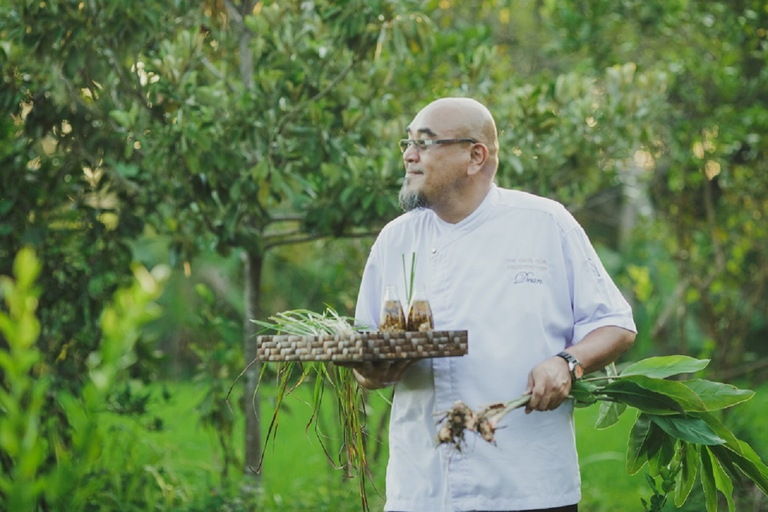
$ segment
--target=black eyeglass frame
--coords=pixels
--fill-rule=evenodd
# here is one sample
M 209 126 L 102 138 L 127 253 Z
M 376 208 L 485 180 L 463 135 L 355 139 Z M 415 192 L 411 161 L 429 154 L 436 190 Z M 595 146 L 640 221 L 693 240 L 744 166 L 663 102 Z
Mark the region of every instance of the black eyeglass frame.
M 455 139 L 401 139 L 399 142 L 400 151 L 404 153 L 411 145 L 415 146 L 418 151 L 422 151 L 428 149 L 429 146 L 436 145 L 444 145 L 468 142 L 475 144 L 479 142 L 472 138 L 457 138 Z

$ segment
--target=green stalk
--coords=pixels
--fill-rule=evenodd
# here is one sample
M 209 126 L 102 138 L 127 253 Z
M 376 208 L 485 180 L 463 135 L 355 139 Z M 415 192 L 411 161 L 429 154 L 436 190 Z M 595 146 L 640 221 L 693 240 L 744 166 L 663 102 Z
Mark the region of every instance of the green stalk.
M 416 253 L 413 251 L 412 256 L 410 276 L 410 285 L 408 291 L 408 304 L 410 304 L 412 299 L 413 289 L 415 276 L 416 262 Z
M 408 301 L 408 284 L 406 267 L 405 258 L 405 254 L 401 254 L 402 267 L 403 271 L 404 287 L 406 294 L 406 298 Z
M 402 259 L 403 275 L 405 287 L 406 295 L 406 304 L 410 304 L 412 296 L 414 282 L 415 278 L 416 258 L 416 254 L 414 251 L 412 255 L 410 271 L 410 281 L 408 278 L 408 273 L 406 269 L 405 254 L 401 255 Z
M 313 425 L 316 437 L 328 459 L 335 468 L 343 469 L 346 475 L 359 480 L 359 490 L 363 511 L 369 511 L 369 505 L 366 492 L 366 478 L 372 479 L 365 451 L 365 410 L 362 391 L 358 385 L 351 368 L 319 362 L 282 362 L 277 365 L 275 408 L 267 432 L 265 443 L 275 442 L 284 398 L 295 390 L 300 384 L 309 380 L 310 374 L 314 373 L 314 388 L 311 406 L 312 410 L 307 430 Z M 342 316 L 328 306 L 322 314 L 303 309 L 281 312 L 269 317 L 268 321 L 250 320 L 263 328 L 261 332 L 272 331 L 279 334 L 308 335 L 312 336 L 332 334 L 350 335 L 366 327 L 355 325 L 353 319 Z M 329 436 L 321 431 L 319 419 L 324 392 L 328 387 L 332 389 L 337 403 L 340 425 L 342 429 L 342 449 L 337 452 L 328 444 Z M 261 370 L 256 388 L 257 393 L 265 376 L 266 363 Z M 298 367 L 300 374 L 295 384 L 293 376 Z M 263 450 L 257 473 L 263 462 L 266 450 Z M 236 380 L 243 376 L 245 369 Z

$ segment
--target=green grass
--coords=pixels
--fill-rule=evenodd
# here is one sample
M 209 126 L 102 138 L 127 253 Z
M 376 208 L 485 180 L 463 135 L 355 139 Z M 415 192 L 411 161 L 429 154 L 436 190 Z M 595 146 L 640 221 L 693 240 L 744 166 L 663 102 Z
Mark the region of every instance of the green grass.
M 620 418 L 618 423 L 606 429 L 599 430 L 594 427 L 599 409 L 596 405 L 576 410 L 577 445 L 582 479 L 582 501 L 579 509 L 585 512 L 643 511 L 640 498 L 645 497 L 647 501 L 652 493 L 642 470 L 631 477 L 626 470 L 626 453 L 629 434 L 636 417 L 634 411 L 628 410 Z
M 244 420 L 236 394 L 230 400 L 236 419 L 233 437 L 239 463 L 224 476 L 222 451 L 214 431 L 201 425 L 198 407 L 207 392 L 204 388 L 192 382 L 165 382 L 171 399 L 162 399 L 159 385 L 153 391 L 153 398 L 148 406 L 150 419 L 157 415 L 162 421 L 162 429 L 145 433 L 141 424 L 129 417 L 105 413 L 101 426 L 132 436 L 131 450 L 135 452 L 135 459 L 164 465 L 172 480 L 183 486 L 191 504 L 188 510 L 232 510 L 345 512 L 358 512 L 361 508 L 358 480 L 347 477 L 341 469 L 336 468 L 326 455 L 314 430 L 306 428 L 311 416 L 310 396 L 312 385 L 304 385 L 293 395 L 286 398 L 278 425 L 276 440 L 266 445 L 261 475 L 262 488 L 257 490 L 255 473 L 243 467 Z M 331 393 L 326 394 L 322 424 L 328 453 L 337 460 L 341 434 L 333 421 L 335 410 Z M 368 498 L 372 510 L 382 510 L 383 504 L 384 471 L 387 454 L 385 449 L 377 461 L 370 461 L 375 483 L 368 486 Z M 385 408 L 384 398 L 373 392 L 369 399 L 369 429 L 375 429 Z M 266 433 L 273 410 L 267 386 L 264 390 L 261 410 L 262 420 L 262 438 Z
M 345 510 L 356 511 L 361 509 L 357 481 L 346 477 L 341 469 L 336 469 L 325 453 L 314 431 L 307 426 L 311 416 L 311 406 L 296 397 L 288 397 L 285 404 L 289 408 L 282 413 L 275 441 L 266 447 L 263 468 L 264 493 L 262 507 L 274 506 L 274 510 Z M 323 433 L 328 436 L 324 443 L 331 456 L 337 461 L 341 435 L 340 430 L 331 426 L 335 411 L 329 393 L 324 404 Z M 370 405 L 372 416 L 368 421 L 370 428 L 374 430 L 383 409 L 384 401 L 379 395 L 370 394 Z M 371 462 L 371 470 L 374 475 L 375 483 L 382 495 L 386 453 L 382 453 L 377 462 Z M 369 485 L 368 496 L 372 510 L 381 510 L 384 500 Z M 267 403 L 262 406 L 263 430 L 265 435 L 268 422 L 273 410 Z M 296 396 L 309 400 L 310 385 L 298 392 Z
M 267 445 L 262 472 L 263 488 L 256 492 L 246 492 L 254 476 L 242 472 L 240 465 L 223 478 L 221 453 L 214 431 L 200 425 L 198 407 L 206 391 L 192 382 L 167 382 L 171 400 L 165 401 L 156 396 L 150 406 L 150 413 L 163 418 L 163 430 L 137 436 L 137 450 L 146 452 L 149 459 L 161 460 L 184 488 L 190 504 L 186 510 L 280 511 L 353 512 L 361 509 L 356 481 L 347 478 L 329 462 L 312 430 L 306 431 L 312 408 L 300 398 L 308 401 L 312 385 L 301 386 L 296 397 L 289 397 L 279 423 L 276 442 Z M 580 508 L 583 512 L 642 511 L 641 497 L 649 500 L 651 493 L 645 478 L 645 469 L 630 477 L 625 468 L 625 455 L 629 432 L 636 414 L 629 409 L 615 426 L 602 430 L 594 429 L 598 407 L 576 410 L 577 438 L 581 466 L 583 498 Z M 752 400 L 735 408 L 728 421 L 737 435 L 751 444 L 766 459 L 768 433 L 752 427 L 760 422 L 768 402 L 768 386 L 764 386 Z M 338 430 L 332 427 L 335 409 L 329 392 L 325 405 L 324 430 L 331 434 L 327 444 L 334 450 L 338 449 Z M 378 491 L 384 493 L 384 475 L 387 453 L 384 445 L 380 459 L 371 466 Z M 385 398 L 371 393 L 370 401 L 373 417 L 368 421 L 371 429 L 378 425 Z M 243 456 L 243 417 L 238 413 L 234 435 L 239 461 Z M 262 406 L 263 436 L 271 417 L 272 409 L 266 387 Z M 371 487 L 369 497 L 372 510 L 382 510 L 384 500 Z M 702 503 L 694 495 L 685 510 L 695 510 Z M 122 427 L 140 430 L 139 426 L 130 421 Z M 113 418 L 108 423 L 116 425 L 125 420 Z M 665 511 L 675 510 L 674 506 L 668 505 Z

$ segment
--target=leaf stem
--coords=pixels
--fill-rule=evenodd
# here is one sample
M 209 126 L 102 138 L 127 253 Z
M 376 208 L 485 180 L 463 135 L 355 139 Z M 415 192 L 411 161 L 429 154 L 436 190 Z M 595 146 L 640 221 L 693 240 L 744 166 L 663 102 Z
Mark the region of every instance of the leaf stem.
M 524 406 L 528 404 L 531 398 L 531 394 L 526 394 L 521 396 L 516 399 L 511 400 L 505 403 L 503 408 L 493 414 L 493 416 L 499 418 L 499 419 L 514 410 L 520 407 Z

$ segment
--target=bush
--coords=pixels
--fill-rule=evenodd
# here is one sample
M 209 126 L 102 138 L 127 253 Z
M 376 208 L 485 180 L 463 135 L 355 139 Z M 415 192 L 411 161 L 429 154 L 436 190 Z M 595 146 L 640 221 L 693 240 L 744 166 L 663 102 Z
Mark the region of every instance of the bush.
M 32 249 L 24 248 L 16 255 L 13 271 L 14 277 L 0 276 L 0 286 L 6 309 L 0 312 L 0 330 L 5 342 L 0 347 L 0 457 L 3 471 L 0 477 L 1 509 L 17 512 L 37 510 L 163 510 L 186 499 L 185 491 L 158 458 L 149 461 L 135 450 L 138 433 L 121 428 L 110 428 L 100 423 L 99 414 L 107 410 L 121 377 L 135 360 L 134 349 L 141 325 L 158 314 L 156 303 L 168 270 L 161 266 L 150 272 L 139 266 L 134 267 L 134 281 L 130 286 L 117 291 L 111 304 L 106 307 L 101 318 L 102 339 L 98 348 L 88 358 L 88 374 L 79 394 L 52 386 L 52 371 L 44 362 L 38 342 L 40 326 L 36 313 L 39 290 L 35 285 L 41 266 Z

